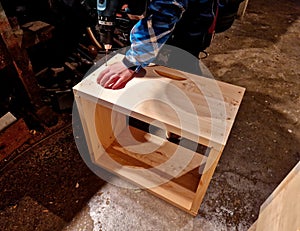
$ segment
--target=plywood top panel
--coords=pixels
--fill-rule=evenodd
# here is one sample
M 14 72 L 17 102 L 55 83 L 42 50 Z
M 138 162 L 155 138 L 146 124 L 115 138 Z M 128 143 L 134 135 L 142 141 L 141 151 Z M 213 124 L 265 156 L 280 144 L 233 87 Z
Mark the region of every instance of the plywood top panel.
M 149 122 L 149 119 L 166 125 L 172 131 L 176 132 L 181 131 L 181 135 L 187 137 L 190 135 L 192 137 L 196 136 L 209 141 L 224 145 L 227 140 L 239 107 L 242 100 L 245 89 L 241 87 L 192 74 L 160 66 L 153 66 L 145 68 L 146 72 L 145 77 L 137 77 L 133 79 L 122 89 L 116 90 L 106 89 L 96 83 L 96 80 L 100 72 L 106 68 L 105 64 L 97 69 L 73 88 L 75 94 L 86 97 L 95 102 L 112 108 L 117 111 L 130 115 L 144 121 Z M 108 61 L 108 65 L 123 59 L 123 55 L 117 54 Z M 170 73 L 171 77 L 165 77 L 160 74 Z

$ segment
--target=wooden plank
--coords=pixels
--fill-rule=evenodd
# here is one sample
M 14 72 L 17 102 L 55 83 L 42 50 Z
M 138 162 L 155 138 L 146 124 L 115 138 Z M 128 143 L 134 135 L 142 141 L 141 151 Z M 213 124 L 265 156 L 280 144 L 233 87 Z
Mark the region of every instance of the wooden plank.
M 7 112 L 5 115 L 0 118 L 0 131 L 1 131 L 17 120 L 10 112 Z
M 300 166 L 300 161 L 292 170 L 288 175 L 280 184 L 263 204 L 261 207 L 259 216 L 257 222 L 256 231 L 275 231 L 290 230 L 296 231 L 300 230 Z
M 126 115 L 117 112 L 112 110 L 112 109 L 106 107 L 98 104 L 96 104 L 95 110 L 95 114 L 94 125 L 96 132 L 101 143 L 104 147 L 106 149 L 114 142 L 116 138 L 127 126 L 127 119 Z
M 189 212 L 195 193 L 188 189 L 178 184 L 168 180 L 158 174 L 147 169 L 132 166 L 126 166 L 126 161 L 127 160 L 123 159 L 124 163 L 112 161 L 111 157 L 114 153 L 109 154 L 105 153 L 99 157 L 96 161 L 97 164 L 107 170 L 122 178 L 127 180 L 143 188 L 161 198 L 182 209 Z M 130 162 L 131 164 L 135 162 Z M 117 158 L 117 155 L 114 157 Z
M 194 193 L 179 185 L 171 181 L 157 187 L 153 188 L 148 188 L 147 190 L 158 197 L 180 208 L 193 215 L 196 215 L 192 213 L 190 209 L 192 204 L 193 199 L 195 195 Z
M 184 174 L 179 174 L 178 176 L 174 176 L 171 172 L 170 174 L 164 170 L 153 167 L 150 165 L 136 158 L 131 155 L 127 155 L 127 154 L 112 148 L 107 150 L 106 151 L 106 152 L 110 159 L 110 161 L 116 162 L 114 166 L 118 169 L 122 167 L 137 169 L 149 171 L 159 176 L 164 181 L 160 181 L 159 184 L 163 184 L 167 181 L 172 181 L 193 192 L 197 192 L 196 191 L 200 178 L 200 176 L 198 168 L 196 168 L 191 171 L 187 172 L 183 175 Z M 103 163 L 103 161 L 100 156 L 98 160 L 98 161 L 102 161 Z
M 197 214 L 206 192 L 214 172 L 220 158 L 223 150 L 223 146 L 220 147 L 216 146 L 211 149 L 208 158 L 207 163 L 204 170 L 200 180 L 199 183 L 193 203 L 191 208 L 191 212 L 196 215 Z
M 3 131 L 0 135 L 0 160 L 2 160 L 7 157 L 14 151 L 26 142 L 31 136 L 28 128 L 23 119 L 19 119 L 18 121 L 14 123 Z
M 88 100 L 84 97 L 82 97 L 75 90 L 75 98 L 79 113 L 81 119 L 89 150 L 93 161 L 101 156 L 104 151 L 108 148 L 115 139 L 115 136 L 126 127 L 126 116 L 119 113 L 113 113 L 111 109 L 97 104 L 94 100 Z
M 26 50 L 21 48 L 21 37 L 16 33 L 12 29 L 7 18 L 3 8 L 0 1 L 0 43 L 3 43 L 6 49 L 6 59 L 12 60 L 8 63 L 12 63 L 14 69 L 22 83 L 30 100 L 37 109 L 43 105 L 41 94 L 41 90 L 39 87 L 33 71 L 30 59 Z M 18 33 L 22 33 L 22 30 L 19 30 Z
M 146 122 L 147 118 L 160 121 L 170 128 L 173 133 L 184 132 L 188 138 L 198 142 L 200 136 L 200 142 L 206 145 L 211 141 L 225 145 L 244 93 L 244 88 L 211 79 L 197 76 L 189 73 L 183 72 L 181 73 L 188 78 L 182 82 L 159 76 L 153 72 L 155 69 L 159 69 L 159 66 L 146 68 L 146 75 L 142 78 L 135 78 L 128 83 L 125 88 L 113 91 L 109 89 L 105 89 L 96 83 L 96 79 L 105 66 L 101 66 L 76 86 L 73 88 L 94 98 L 99 98 L 99 104 L 106 103 L 113 105 L 125 114 L 130 114 L 138 119 Z M 108 61 L 110 64 L 120 60 L 124 57 L 118 54 Z
M 120 134 L 107 151 L 111 152 L 115 150 L 138 160 L 159 171 L 166 173 L 174 178 L 175 177 L 179 177 L 202 165 L 204 165 L 206 161 L 206 157 L 196 152 L 177 145 L 159 137 L 155 136 L 133 127 L 129 127 L 129 129 L 126 129 Z
M 237 16 L 238 18 L 243 19 L 244 15 L 245 14 L 248 3 L 249 0 L 245 0 L 241 3 L 240 4 L 240 5 L 238 9 Z

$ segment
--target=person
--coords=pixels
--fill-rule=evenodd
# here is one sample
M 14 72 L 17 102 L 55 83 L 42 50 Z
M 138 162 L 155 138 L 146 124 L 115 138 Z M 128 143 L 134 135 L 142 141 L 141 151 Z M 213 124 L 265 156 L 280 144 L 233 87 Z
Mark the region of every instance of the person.
M 149 5 L 146 17 L 137 22 L 131 31 L 130 36 L 131 45 L 122 61 L 109 66 L 100 73 L 96 82 L 106 88 L 113 89 L 119 89 L 125 86 L 127 82 L 131 80 L 139 69 L 148 65 L 156 59 L 160 53 L 165 43 L 181 48 L 190 53 L 198 58 L 199 52 L 208 46 L 211 38 L 205 37 L 207 31 L 213 23 L 215 18 L 216 0 L 152 0 Z

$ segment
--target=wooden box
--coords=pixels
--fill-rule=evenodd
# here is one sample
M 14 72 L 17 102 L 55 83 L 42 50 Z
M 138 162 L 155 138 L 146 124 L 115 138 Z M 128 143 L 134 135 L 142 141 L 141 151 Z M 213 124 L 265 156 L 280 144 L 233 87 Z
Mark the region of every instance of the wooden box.
M 244 88 L 215 80 L 160 66 L 154 66 L 145 68 L 146 73 L 144 77 L 136 77 L 127 84 L 125 88 L 118 90 L 105 89 L 96 83 L 97 76 L 106 66 L 101 66 L 73 88 L 74 94 L 91 157 L 95 164 L 117 175 L 130 181 L 189 213 L 196 216 L 231 130 L 245 90 Z M 155 133 L 158 131 L 169 131 L 183 137 L 178 144 L 170 142 L 163 136 Z M 149 130 L 131 124 L 128 118 L 133 118 L 142 124 L 149 124 Z M 122 59 L 123 55 L 117 55 L 109 60 L 110 64 Z M 169 73 L 174 78 L 169 78 L 159 75 Z

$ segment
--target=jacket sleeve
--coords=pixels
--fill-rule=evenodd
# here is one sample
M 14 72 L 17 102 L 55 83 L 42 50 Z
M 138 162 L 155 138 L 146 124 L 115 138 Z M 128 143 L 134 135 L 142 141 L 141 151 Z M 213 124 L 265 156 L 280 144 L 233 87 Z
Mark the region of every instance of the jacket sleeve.
M 147 16 L 139 21 L 133 28 L 130 34 L 131 48 L 127 51 L 124 63 L 128 66 L 128 62 L 134 66 L 146 66 L 154 60 L 162 46 L 163 46 L 168 39 L 174 29 L 175 25 L 180 19 L 187 6 L 187 0 L 152 0 L 149 5 L 148 9 Z

